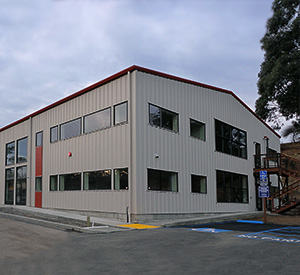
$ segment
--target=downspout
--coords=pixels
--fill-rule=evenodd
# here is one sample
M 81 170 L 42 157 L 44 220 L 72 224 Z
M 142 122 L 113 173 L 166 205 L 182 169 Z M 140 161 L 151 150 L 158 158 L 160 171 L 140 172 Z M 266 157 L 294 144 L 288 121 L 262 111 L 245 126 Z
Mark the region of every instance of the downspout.
M 31 115 L 29 119 L 30 125 L 29 142 L 29 163 L 28 161 L 29 166 L 27 170 L 28 171 L 27 180 L 28 181 L 27 184 L 28 190 L 27 192 L 28 196 L 28 200 L 26 200 L 26 206 L 31 206 L 31 198 L 32 176 L 31 178 L 32 174 L 32 119 Z
M 133 113 L 133 99 L 132 95 L 131 78 L 131 73 L 129 70 L 127 73 L 128 80 L 129 100 L 129 107 L 128 109 L 129 113 L 129 117 L 130 137 L 129 151 L 130 157 L 129 155 L 130 161 L 129 159 L 130 164 L 129 173 L 129 188 L 128 201 L 129 199 L 128 205 L 126 209 L 126 215 L 127 223 L 131 223 L 132 200 L 133 184 Z

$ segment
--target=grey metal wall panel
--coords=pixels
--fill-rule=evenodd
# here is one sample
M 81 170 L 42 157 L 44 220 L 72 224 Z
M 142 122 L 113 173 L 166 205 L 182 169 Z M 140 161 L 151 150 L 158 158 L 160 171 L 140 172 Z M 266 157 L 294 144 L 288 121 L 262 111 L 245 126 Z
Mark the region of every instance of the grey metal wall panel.
M 137 213 L 192 213 L 207 212 L 248 211 L 255 210 L 255 194 L 253 172 L 253 165 L 254 141 L 262 143 L 265 135 L 269 136 L 273 149 L 280 151 L 279 138 L 264 125 L 239 102 L 233 96 L 229 94 L 144 73 L 137 71 L 137 101 L 136 105 L 137 121 L 137 166 Z M 223 203 L 216 203 L 216 169 L 248 175 L 249 193 L 249 204 Z M 214 123 L 215 119 L 223 121 L 247 132 L 248 156 L 247 160 L 221 153 L 215 151 L 215 128 Z M 178 172 L 179 192 L 147 191 L 147 168 Z M 148 103 L 154 104 L 179 114 L 179 134 L 148 125 Z M 206 142 L 189 137 L 189 118 L 198 120 L 206 124 Z M 207 194 L 191 194 L 191 174 L 207 176 Z M 159 154 L 159 159 L 154 158 L 155 153 Z

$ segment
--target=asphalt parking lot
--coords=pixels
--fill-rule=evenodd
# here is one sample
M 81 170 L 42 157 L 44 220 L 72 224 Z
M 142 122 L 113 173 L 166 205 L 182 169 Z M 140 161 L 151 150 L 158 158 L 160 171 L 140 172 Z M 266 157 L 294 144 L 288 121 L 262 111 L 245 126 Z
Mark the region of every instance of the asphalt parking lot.
M 133 274 L 137 273 L 150 274 L 299 274 L 300 268 L 299 257 L 300 243 L 273 241 L 253 237 L 262 234 L 271 234 L 272 230 L 277 230 L 275 238 L 284 237 L 287 231 L 292 232 L 290 238 L 299 238 L 297 228 L 288 229 L 288 226 L 273 226 L 263 227 L 256 225 L 228 223 L 189 227 L 148 229 L 144 230 L 130 230 L 120 231 L 108 234 L 89 234 L 60 230 L 35 224 L 30 221 L 19 221 L 11 217 L 0 215 L 0 237 L 1 241 L 0 268 L 2 274 Z M 199 231 L 202 229 L 211 229 L 204 231 Z

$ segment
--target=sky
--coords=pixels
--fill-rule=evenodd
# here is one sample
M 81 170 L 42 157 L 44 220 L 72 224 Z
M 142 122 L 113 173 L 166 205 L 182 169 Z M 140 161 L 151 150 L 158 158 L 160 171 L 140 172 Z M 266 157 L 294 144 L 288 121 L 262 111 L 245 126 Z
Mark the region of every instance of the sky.
M 255 102 L 257 98 L 257 77 L 263 58 L 260 41 L 266 31 L 266 22 L 272 15 L 271 7 L 273 0 L 41 0 L 0 0 L 0 128 L 107 77 L 133 65 L 137 65 L 203 83 L 231 90 L 254 110 Z

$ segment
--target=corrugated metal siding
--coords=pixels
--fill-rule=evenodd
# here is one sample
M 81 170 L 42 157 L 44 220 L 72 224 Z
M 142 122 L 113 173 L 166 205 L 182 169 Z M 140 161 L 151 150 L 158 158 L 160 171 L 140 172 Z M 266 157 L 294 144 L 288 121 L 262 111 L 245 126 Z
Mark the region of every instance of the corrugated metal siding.
M 263 139 L 265 135 L 269 136 L 273 148 L 279 151 L 279 138 L 264 125 L 232 96 L 228 94 L 148 74 L 137 72 L 137 161 L 137 210 L 139 214 L 152 213 L 194 213 L 205 212 L 246 211 L 255 210 L 255 196 L 253 172 L 253 165 L 254 141 L 261 143 L 263 149 Z M 223 203 L 216 203 L 216 169 L 248 175 L 249 193 L 249 204 Z M 215 152 L 215 140 L 214 119 L 218 119 L 234 126 L 247 132 L 248 158 L 247 160 L 217 152 Z M 147 191 L 147 168 L 178 172 L 179 192 L 169 192 Z M 148 122 L 148 103 L 154 104 L 179 114 L 179 133 L 176 133 L 150 126 Z M 189 117 L 198 120 L 206 124 L 206 142 L 189 137 Z M 207 194 L 191 194 L 190 174 L 195 174 L 207 176 Z M 160 155 L 159 159 L 154 158 L 155 153 Z

